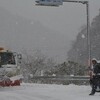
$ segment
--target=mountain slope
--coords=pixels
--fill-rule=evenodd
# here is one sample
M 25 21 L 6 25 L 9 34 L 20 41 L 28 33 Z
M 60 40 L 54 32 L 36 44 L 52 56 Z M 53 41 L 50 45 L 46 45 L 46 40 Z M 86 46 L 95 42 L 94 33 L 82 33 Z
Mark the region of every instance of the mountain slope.
M 88 58 L 88 49 L 87 45 L 88 47 L 87 42 L 87 34 L 86 27 L 85 26 L 77 36 L 76 42 L 75 40 L 74 42 L 71 49 L 69 50 L 68 55 L 68 59 L 70 60 L 84 64 L 87 64 Z M 91 42 L 90 40 L 91 46 L 91 58 L 98 58 L 96 59 L 100 60 L 100 12 L 99 15 L 96 16 L 93 20 L 91 24 L 90 30 L 90 34 Z

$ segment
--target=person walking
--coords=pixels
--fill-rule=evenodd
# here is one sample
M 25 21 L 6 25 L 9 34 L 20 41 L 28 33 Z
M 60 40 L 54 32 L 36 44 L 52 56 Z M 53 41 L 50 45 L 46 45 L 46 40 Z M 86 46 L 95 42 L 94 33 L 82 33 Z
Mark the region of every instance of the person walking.
M 98 84 L 97 85 L 98 78 L 100 78 L 100 66 L 99 62 L 98 64 L 96 59 L 92 59 L 92 67 L 90 73 L 91 71 L 90 76 L 90 84 L 92 88 L 91 93 L 88 95 L 94 95 L 96 91 L 97 86 Z M 98 76 L 99 76 L 99 77 L 98 77 Z

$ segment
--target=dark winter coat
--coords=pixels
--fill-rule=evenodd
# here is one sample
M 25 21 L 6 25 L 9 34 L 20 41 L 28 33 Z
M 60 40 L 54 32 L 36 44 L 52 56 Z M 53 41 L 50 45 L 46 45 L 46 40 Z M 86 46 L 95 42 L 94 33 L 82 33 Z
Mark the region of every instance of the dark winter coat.
M 100 63 L 98 63 L 94 65 L 93 68 L 93 73 L 96 75 L 100 73 Z

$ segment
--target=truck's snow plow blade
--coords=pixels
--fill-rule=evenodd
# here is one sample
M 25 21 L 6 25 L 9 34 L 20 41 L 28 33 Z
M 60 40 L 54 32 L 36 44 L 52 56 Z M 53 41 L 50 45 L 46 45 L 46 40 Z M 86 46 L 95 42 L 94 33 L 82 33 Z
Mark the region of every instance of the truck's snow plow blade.
M 9 80 L 4 80 L 0 82 L 0 86 L 3 87 L 16 86 L 20 86 L 21 80 L 19 79 L 19 80 L 10 81 L 12 80 L 7 81 Z
M 6 76 L 2 76 L 0 79 L 0 87 L 4 87 L 15 86 L 20 86 L 22 82 L 23 77 L 21 76 L 23 75 L 17 75 L 19 76 L 15 76 L 10 78 Z

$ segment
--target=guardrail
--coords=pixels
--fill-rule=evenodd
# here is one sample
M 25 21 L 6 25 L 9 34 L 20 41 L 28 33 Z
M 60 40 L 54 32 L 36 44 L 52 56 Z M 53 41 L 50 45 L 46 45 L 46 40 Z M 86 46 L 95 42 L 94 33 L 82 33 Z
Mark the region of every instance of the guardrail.
M 66 85 L 71 84 L 84 85 L 88 85 L 89 83 L 89 76 L 34 76 L 31 80 L 33 81 L 31 82 L 38 83 L 51 84 L 62 84 Z

